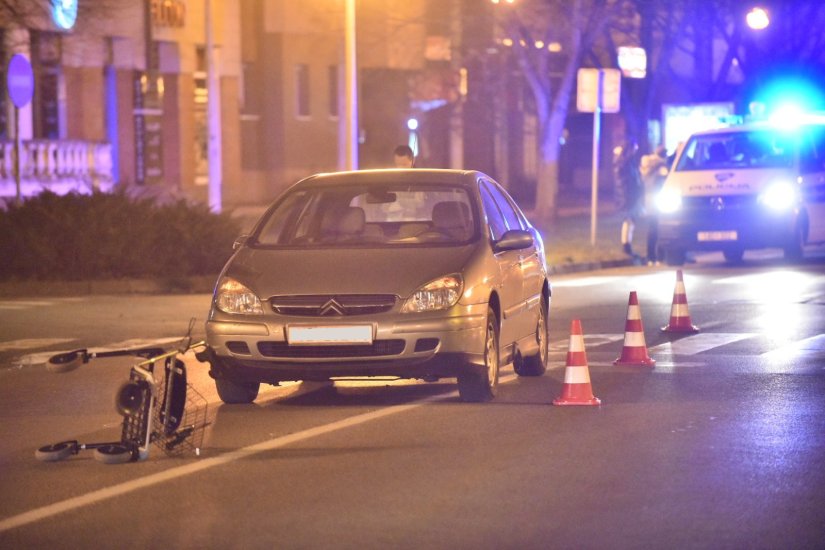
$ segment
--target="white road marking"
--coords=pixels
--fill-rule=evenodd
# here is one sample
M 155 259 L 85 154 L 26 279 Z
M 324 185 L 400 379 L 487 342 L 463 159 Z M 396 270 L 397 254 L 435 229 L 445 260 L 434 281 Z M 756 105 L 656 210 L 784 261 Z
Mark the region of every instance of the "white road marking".
M 793 358 L 795 359 L 806 356 L 818 356 L 825 353 L 825 334 L 821 334 L 786 345 L 782 347 L 762 354 L 761 357 L 767 358 L 771 360 Z
M 55 345 L 73 341 L 73 338 L 32 338 L 28 339 L 22 339 L 4 342 L 0 342 L 0 352 L 13 350 L 28 349 Z
M 584 340 L 585 348 L 598 346 L 623 340 L 625 334 L 586 334 L 583 336 Z M 560 340 L 550 343 L 548 347 L 550 352 L 560 352 L 567 351 L 569 343 L 569 338 L 564 340 Z
M 553 282 L 553 288 L 562 287 L 577 287 L 594 286 L 611 282 L 621 278 L 617 276 L 593 276 L 591 277 L 575 278 L 567 280 L 561 280 Z
M 669 355 L 691 355 L 696 354 L 737 341 L 753 337 L 755 335 L 751 333 L 700 333 L 695 335 L 680 339 L 673 342 L 667 342 L 651 348 L 650 353 L 659 353 Z
M 457 390 L 449 393 L 431 397 L 403 405 L 397 405 L 357 415 L 327 424 L 271 439 L 211 458 L 202 459 L 195 462 L 91 492 L 22 513 L 0 521 L 0 533 L 49 518 L 59 514 L 88 506 L 138 490 L 187 476 L 215 467 L 227 464 L 292 444 L 363 424 L 386 417 L 415 409 L 429 403 L 445 400 L 457 396 Z M 516 375 L 508 375 L 500 378 L 500 383 L 509 383 L 516 379 Z

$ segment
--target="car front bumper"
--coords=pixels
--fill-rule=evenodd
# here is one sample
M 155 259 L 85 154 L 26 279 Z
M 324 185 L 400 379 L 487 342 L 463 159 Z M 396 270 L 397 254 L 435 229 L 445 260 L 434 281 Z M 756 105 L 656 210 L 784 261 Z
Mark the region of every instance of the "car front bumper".
M 487 304 L 459 305 L 442 312 L 415 314 L 390 313 L 366 319 L 360 316 L 344 317 L 316 317 L 262 316 L 258 322 L 224 314 L 213 314 L 206 325 L 207 341 L 210 350 L 211 376 L 239 381 L 275 383 L 296 380 L 324 380 L 341 377 L 385 376 L 405 378 L 434 378 L 453 377 L 484 364 L 484 345 Z M 371 325 L 373 335 L 372 344 L 334 343 L 296 345 L 288 342 L 288 326 L 310 326 L 314 324 L 329 326 Z

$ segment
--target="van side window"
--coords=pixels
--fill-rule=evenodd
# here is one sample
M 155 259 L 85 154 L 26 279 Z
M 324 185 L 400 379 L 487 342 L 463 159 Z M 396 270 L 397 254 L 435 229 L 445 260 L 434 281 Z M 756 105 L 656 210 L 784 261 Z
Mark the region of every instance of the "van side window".
M 803 174 L 825 171 L 825 126 L 811 126 L 806 129 L 805 136 L 800 153 L 800 169 Z

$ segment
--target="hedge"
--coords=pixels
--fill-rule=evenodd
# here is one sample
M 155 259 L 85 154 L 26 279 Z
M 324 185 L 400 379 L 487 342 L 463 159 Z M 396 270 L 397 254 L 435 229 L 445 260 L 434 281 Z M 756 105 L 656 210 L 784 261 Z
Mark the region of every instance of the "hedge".
M 90 195 L 71 194 L 60 196 L 50 192 L 43 193 L 0 211 L 0 280 L 86 280 L 130 278 L 156 278 L 177 279 L 190 276 L 217 274 L 232 252 L 232 245 L 240 230 L 238 223 L 226 214 L 214 214 L 204 205 L 194 205 L 183 201 L 167 204 L 158 204 L 148 199 L 133 199 L 122 193 L 109 194 L 97 192 Z

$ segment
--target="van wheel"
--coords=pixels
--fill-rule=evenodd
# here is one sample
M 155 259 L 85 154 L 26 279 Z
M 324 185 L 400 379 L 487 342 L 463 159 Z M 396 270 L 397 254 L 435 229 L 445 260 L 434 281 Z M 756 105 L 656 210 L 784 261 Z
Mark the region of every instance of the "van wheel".
M 674 266 L 681 266 L 685 263 L 686 257 L 686 251 L 682 249 L 677 248 L 665 249 L 665 260 L 667 265 Z
M 795 227 L 792 240 L 787 243 L 783 249 L 784 259 L 788 261 L 799 261 L 803 256 L 804 250 L 803 250 L 805 238 L 801 224 L 797 223 Z
M 723 251 L 723 254 L 726 261 L 730 263 L 739 263 L 742 261 L 744 253 L 744 249 L 740 248 L 731 248 Z

